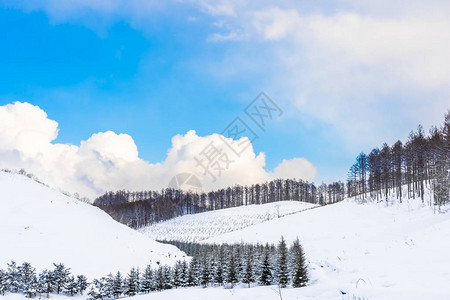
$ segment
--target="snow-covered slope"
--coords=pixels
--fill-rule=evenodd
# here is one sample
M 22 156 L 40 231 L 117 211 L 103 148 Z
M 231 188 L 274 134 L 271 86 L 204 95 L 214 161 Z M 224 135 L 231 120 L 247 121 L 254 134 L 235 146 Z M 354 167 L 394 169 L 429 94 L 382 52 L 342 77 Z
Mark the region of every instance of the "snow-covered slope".
M 282 234 L 289 242 L 298 237 L 304 246 L 310 265 L 311 285 L 294 293 L 289 292 L 293 299 L 301 299 L 311 297 L 318 299 L 352 299 L 353 295 L 371 300 L 378 299 L 450 299 L 450 291 L 447 286 L 450 281 L 450 214 L 438 212 L 423 203 L 419 199 L 406 201 L 401 204 L 393 200 L 387 207 L 385 202 L 380 203 L 370 202 L 361 205 L 350 199 L 343 202 L 302 212 L 228 233 L 203 241 L 207 243 L 218 242 L 269 242 L 276 243 Z M 198 297 L 208 297 L 198 292 Z
M 68 197 L 20 175 L 0 172 L 0 268 L 4 269 L 7 262 L 14 260 L 19 263 L 28 261 L 39 270 L 53 267 L 52 262 L 62 262 L 72 269 L 73 273 L 84 274 L 90 278 L 102 276 L 108 273 L 120 270 L 126 272 L 133 266 L 144 266 L 150 263 L 155 265 L 157 261 L 170 264 L 186 255 L 175 247 L 159 243 L 115 221 L 108 215 L 98 208 Z
M 296 201 L 283 201 L 267 204 L 243 206 L 206 212 L 192 215 L 186 215 L 145 227 L 140 230 L 143 233 L 156 240 L 175 240 L 189 242 L 197 242 L 226 233 L 234 231 L 271 220 L 303 211 L 318 206 L 314 204 Z
M 450 299 L 450 291 L 447 286 L 450 281 L 450 207 L 443 207 L 441 211 L 427 205 L 431 198 L 428 192 L 423 205 L 420 199 L 408 200 L 404 199 L 402 204 L 392 196 L 387 205 L 385 201 L 378 203 L 370 201 L 363 203 L 351 199 L 335 204 L 304 211 L 216 236 L 202 241 L 206 243 L 237 242 L 266 242 L 277 243 L 282 234 L 289 243 L 298 236 L 305 248 L 308 261 L 311 281 L 309 286 L 297 289 L 289 288 L 281 290 L 283 299 L 291 299 L 352 300 L 356 299 L 375 300 L 439 300 Z M 171 290 L 135 298 L 144 300 L 149 299 L 257 299 L 262 300 L 279 299 L 278 288 L 274 286 L 260 287 L 253 288 L 239 287 L 233 289 L 211 288 L 195 288 Z

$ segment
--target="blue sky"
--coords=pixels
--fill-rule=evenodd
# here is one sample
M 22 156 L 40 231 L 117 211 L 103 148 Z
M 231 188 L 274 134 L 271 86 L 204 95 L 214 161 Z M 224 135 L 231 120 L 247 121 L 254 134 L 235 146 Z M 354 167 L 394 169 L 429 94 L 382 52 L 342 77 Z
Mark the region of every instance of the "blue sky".
M 446 67 L 448 61 L 410 63 L 423 54 L 412 46 L 426 37 L 411 35 L 411 41 L 392 46 L 391 40 L 398 40 L 395 35 L 377 41 L 391 46 L 373 47 L 366 38 L 378 30 L 383 32 L 386 22 L 398 36 L 409 36 L 400 25 L 405 20 L 419 25 L 430 20 L 430 26 L 446 27 L 434 19 L 420 19 L 415 14 L 405 15 L 394 5 L 387 13 L 382 0 L 378 7 L 363 7 L 352 2 L 308 5 L 288 1 L 239 4 L 234 2 L 212 1 L 183 1 L 162 5 L 154 4 L 141 8 L 135 0 L 128 6 L 119 1 L 90 6 L 89 2 L 18 2 L 0 1 L 0 105 L 21 101 L 37 105 L 59 124 L 59 133 L 55 143 L 68 143 L 76 145 L 98 132 L 112 131 L 129 134 L 137 145 L 140 158 L 155 164 L 165 159 L 173 136 L 195 130 L 200 137 L 220 132 L 237 116 L 243 116 L 243 109 L 261 91 L 265 91 L 285 112 L 281 118 L 270 124 L 266 132 L 259 131 L 260 138 L 253 144 L 255 153 L 264 152 L 268 171 L 273 169 L 284 159 L 302 157 L 313 163 L 319 171 L 315 181 L 345 179 L 346 173 L 357 153 L 403 138 L 420 123 L 428 126 L 441 123 L 443 112 L 448 106 L 447 72 L 433 69 Z M 431 83 L 422 77 L 424 70 L 438 75 Z M 448 35 L 443 33 L 444 43 L 439 47 L 448 47 Z M 435 56 L 433 46 L 422 50 Z M 398 49 L 403 49 L 407 54 L 398 58 Z

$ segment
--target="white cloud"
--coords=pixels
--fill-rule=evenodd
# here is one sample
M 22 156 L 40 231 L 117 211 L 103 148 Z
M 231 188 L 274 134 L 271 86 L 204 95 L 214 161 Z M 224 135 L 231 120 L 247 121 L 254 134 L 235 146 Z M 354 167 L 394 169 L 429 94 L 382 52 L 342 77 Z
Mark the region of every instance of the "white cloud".
M 285 159 L 274 169 L 272 174 L 272 178 L 295 178 L 299 179 L 299 178 L 304 180 L 311 181 L 316 177 L 317 173 L 317 169 L 311 162 L 304 158 L 293 158 L 295 159 L 285 160 Z
M 38 107 L 27 103 L 18 102 L 0 107 L 0 168 L 17 169 L 23 168 L 51 186 L 92 198 L 108 190 L 126 189 L 130 190 L 157 189 L 165 188 L 174 175 L 185 172 L 193 173 L 200 179 L 204 189 L 209 190 L 239 184 L 250 184 L 269 180 L 271 176 L 265 169 L 265 153 L 255 154 L 251 144 L 245 136 L 238 142 L 248 142 L 250 146 L 239 156 L 232 153 L 224 142 L 230 143 L 233 141 L 215 134 L 204 137 L 199 137 L 193 129 L 183 135 L 177 135 L 172 138 L 172 146 L 168 151 L 166 160 L 153 164 L 139 158 L 137 146 L 131 136 L 110 131 L 93 134 L 89 139 L 80 142 L 80 146 L 68 144 L 53 143 L 58 134 L 58 123 L 48 118 L 46 113 Z M 274 170 L 277 177 L 292 176 L 299 178 L 308 179 L 316 173 L 313 165 L 304 159 L 296 159 L 284 162 Z M 222 160 L 221 166 L 223 170 L 220 175 L 213 165 L 209 169 L 216 179 L 213 183 L 213 177 L 197 165 L 195 158 L 202 159 L 206 166 L 207 159 L 200 153 L 211 143 L 227 156 L 230 161 L 227 169 L 226 160 Z M 289 171 L 291 166 L 296 171 Z M 303 172 L 298 168 L 305 168 Z
M 281 39 L 285 37 L 289 34 L 295 33 L 298 28 L 302 25 L 302 20 L 297 10 L 293 9 L 288 9 L 284 10 L 277 7 L 272 7 L 262 10 L 256 11 L 250 14 L 253 18 L 253 25 L 258 33 L 262 34 L 263 37 L 268 40 L 277 40 Z
M 265 90 L 278 92 L 277 98 L 290 99 L 300 114 L 306 114 L 328 123 L 340 134 L 340 138 L 354 149 L 373 147 L 385 141 L 392 142 L 396 139 L 405 138 L 410 130 L 421 124 L 427 127 L 441 123 L 449 102 L 450 92 L 450 21 L 448 17 L 450 6 L 441 1 L 422 2 L 418 1 L 409 2 L 401 1 L 393 3 L 385 1 L 365 3 L 354 1 L 333 2 L 327 7 L 318 5 L 313 9 L 305 9 L 299 2 L 283 1 L 277 6 L 269 5 L 262 1 L 260 6 L 246 6 L 240 10 L 237 17 L 230 18 L 222 17 L 223 27 L 241 34 L 228 36 L 241 40 L 245 38 L 249 42 L 258 41 L 258 46 L 266 55 L 256 56 L 250 54 L 246 57 L 248 61 L 263 60 L 253 65 L 261 66 L 261 74 L 270 77 L 269 86 L 264 86 Z M 234 66 L 239 64 L 225 59 L 228 65 Z M 237 56 L 237 61 L 244 59 Z M 264 72 L 269 69 L 277 71 Z

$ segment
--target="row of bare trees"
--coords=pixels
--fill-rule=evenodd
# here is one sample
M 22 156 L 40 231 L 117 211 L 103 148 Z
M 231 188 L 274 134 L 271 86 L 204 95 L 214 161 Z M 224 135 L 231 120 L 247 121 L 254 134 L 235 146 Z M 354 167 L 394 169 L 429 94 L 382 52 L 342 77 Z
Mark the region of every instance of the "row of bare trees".
M 339 182 L 328 184 L 323 184 L 318 187 L 302 180 L 286 179 L 277 179 L 263 184 L 256 184 L 249 186 L 242 186 L 238 185 L 205 193 L 195 193 L 169 188 L 159 191 L 148 191 L 132 192 L 126 191 L 108 192 L 96 199 L 93 203 L 107 212 L 115 219 L 134 228 L 138 228 L 153 223 L 187 214 L 193 214 L 209 210 L 214 210 L 253 204 L 261 204 L 286 200 L 300 201 L 320 204 L 322 205 L 339 201 L 345 197 L 345 185 Z
M 347 193 L 349 197 L 355 196 L 366 197 L 367 193 L 378 200 L 382 198 L 386 199 L 393 191 L 398 199 L 418 197 L 425 201 L 426 187 L 430 187 L 432 191 L 432 204 L 441 205 L 449 201 L 450 163 L 450 110 L 445 116 L 444 124 L 439 127 L 432 127 L 427 136 L 420 124 L 417 130 L 410 133 L 406 143 L 399 141 L 390 146 L 385 143 L 382 147 L 373 149 L 368 156 L 364 153 L 359 154 L 349 171 L 347 185 Z M 406 184 L 406 195 L 401 189 Z

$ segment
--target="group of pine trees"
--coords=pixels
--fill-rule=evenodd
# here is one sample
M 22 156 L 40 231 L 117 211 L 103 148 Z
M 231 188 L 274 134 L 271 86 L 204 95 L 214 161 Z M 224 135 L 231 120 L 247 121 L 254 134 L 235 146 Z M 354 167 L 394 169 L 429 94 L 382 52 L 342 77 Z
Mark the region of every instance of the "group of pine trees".
M 160 192 L 156 191 L 150 191 L 132 192 L 126 191 L 108 192 L 96 199 L 93 204 L 104 210 L 116 220 L 134 228 L 139 228 L 143 226 L 187 214 L 193 214 L 209 210 L 214 210 L 253 204 L 262 204 L 279 201 L 288 200 L 301 201 L 320 204 L 333 203 L 342 200 L 345 196 L 345 185 L 340 182 L 329 184 L 323 184 L 317 187 L 313 184 L 301 180 L 287 179 L 278 179 L 266 183 L 247 186 L 236 185 L 228 188 L 199 194 L 170 188 L 164 189 Z
M 306 262 L 302 246 L 297 239 L 289 249 L 283 237 L 277 246 L 273 245 L 233 244 L 209 245 L 193 243 L 171 242 L 192 257 L 191 261 L 177 261 L 174 266 L 160 265 L 155 269 L 148 265 L 142 272 L 135 267 L 125 276 L 119 272 L 94 280 L 88 295 L 93 299 L 100 299 L 117 298 L 123 295 L 130 296 L 174 288 L 199 286 L 203 287 L 220 286 L 233 287 L 240 283 L 250 287 L 254 285 L 267 285 L 278 284 L 281 288 L 286 286 L 301 287 L 306 286 L 308 279 Z
M 5 271 L 0 269 L 0 294 L 4 295 L 6 292 L 15 293 L 21 293 L 27 297 L 32 298 L 39 295 L 39 299 L 45 293 L 48 299 L 50 293 L 54 293 L 59 294 L 63 293 L 67 295 L 73 296 L 77 294 L 82 294 L 88 288 L 88 284 L 86 276 L 82 275 L 75 276 L 71 274 L 70 269 L 63 264 L 54 264 L 54 269 L 50 271 L 49 270 L 45 270 L 36 275 L 36 271 L 29 262 L 25 262 L 21 265 L 17 265 L 14 261 L 7 265 L 7 270 Z
M 350 169 L 348 178 L 347 189 L 348 196 L 358 196 L 365 197 L 366 193 L 377 199 L 387 198 L 394 191 L 398 199 L 420 197 L 424 203 L 426 187 L 430 187 L 433 192 L 434 205 L 442 205 L 449 202 L 450 196 L 450 110 L 445 116 L 444 124 L 439 128 L 433 126 L 427 136 L 420 125 L 416 131 L 411 132 L 405 144 L 399 141 L 390 146 L 385 143 L 382 147 L 373 149 L 368 156 L 364 153 L 359 154 L 354 165 Z M 402 190 L 402 185 L 406 185 L 406 195 Z
M 297 238 L 289 248 L 283 238 L 278 245 L 244 244 L 237 244 L 207 245 L 192 243 L 171 242 L 192 257 L 190 261 L 177 261 L 175 266 L 159 265 L 156 269 L 149 265 L 142 272 L 137 268 L 132 268 L 128 274 L 124 275 L 119 272 L 88 282 L 84 275 L 72 276 L 69 269 L 62 264 L 54 264 L 55 268 L 51 271 L 46 270 L 37 275 L 35 269 L 27 262 L 18 267 L 15 262 L 10 262 L 6 271 L 0 270 L 0 293 L 21 293 L 27 297 L 31 298 L 44 295 L 48 297 L 50 293 L 64 294 L 73 296 L 87 291 L 88 299 L 108 299 L 129 296 L 174 288 L 200 286 L 204 287 L 215 286 L 226 286 L 233 287 L 240 283 L 250 287 L 254 285 L 267 285 L 278 284 L 281 288 L 290 285 L 294 287 L 303 287 L 308 283 L 307 266 L 303 249 Z

